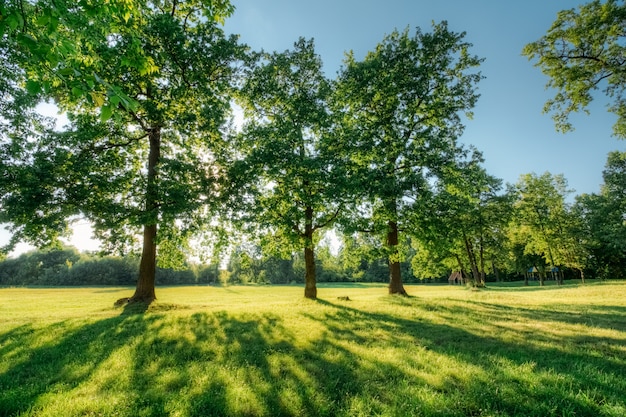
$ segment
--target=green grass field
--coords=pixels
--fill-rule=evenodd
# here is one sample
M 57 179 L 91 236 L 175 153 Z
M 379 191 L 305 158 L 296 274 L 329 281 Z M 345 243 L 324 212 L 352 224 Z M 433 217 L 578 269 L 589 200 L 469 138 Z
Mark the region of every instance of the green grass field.
M 387 296 L 385 285 L 319 285 L 319 301 L 304 300 L 301 286 L 225 287 L 173 287 L 156 289 L 158 300 L 145 311 L 113 308 L 114 300 L 133 294 L 130 288 L 0 288 L 0 416 L 440 416 L 626 416 L 626 282 L 596 282 L 582 286 L 572 282 L 562 287 L 491 286 L 481 292 L 453 286 L 406 286 L 411 298 Z

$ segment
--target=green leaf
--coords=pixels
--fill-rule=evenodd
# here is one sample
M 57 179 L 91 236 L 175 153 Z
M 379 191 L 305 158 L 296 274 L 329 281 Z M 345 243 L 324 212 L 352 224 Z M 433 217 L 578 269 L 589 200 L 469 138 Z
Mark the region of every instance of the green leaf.
M 118 107 L 116 106 L 120 103 L 120 99 L 118 96 L 114 95 L 109 97 L 109 101 L 111 104 L 111 106 Z
M 7 17 L 7 21 L 8 25 L 11 30 L 15 30 L 18 26 L 22 26 L 24 23 L 23 19 L 20 14 L 12 14 Z
M 42 87 L 40 83 L 36 81 L 32 80 L 28 80 L 26 84 L 26 90 L 32 95 L 36 95 L 40 93 Z
M 91 92 L 89 93 L 96 107 L 100 107 L 103 106 L 105 99 L 103 95 L 99 93 L 95 92 Z
M 113 111 L 112 113 L 112 109 L 109 104 L 105 106 L 102 106 L 100 110 L 100 118 L 102 122 L 106 122 L 107 120 L 111 118 Z
M 75 98 L 79 98 L 83 95 L 83 91 L 81 88 L 74 86 L 71 90 L 72 94 L 74 97 Z
M 45 14 L 43 15 L 38 17 L 36 21 L 36 24 L 39 26 L 45 26 L 49 23 L 50 19 L 50 16 Z
M 72 68 L 66 67 L 65 68 L 61 68 L 58 72 L 59 75 L 63 76 L 67 76 L 72 74 L 73 72 Z

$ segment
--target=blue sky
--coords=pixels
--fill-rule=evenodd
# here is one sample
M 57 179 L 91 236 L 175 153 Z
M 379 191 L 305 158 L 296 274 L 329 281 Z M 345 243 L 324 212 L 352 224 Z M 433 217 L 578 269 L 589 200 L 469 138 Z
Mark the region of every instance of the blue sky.
M 610 135 L 615 116 L 606 112 L 603 97 L 599 96 L 590 109 L 591 115 L 576 115 L 573 119 L 576 131 L 566 134 L 557 133 L 550 115 L 541 113 L 544 103 L 553 94 L 545 89 L 547 78 L 520 53 L 524 45 L 537 39 L 547 32 L 559 10 L 573 8 L 585 2 L 558 0 L 528 0 L 523 2 L 502 0 L 319 0 L 308 2 L 293 0 L 232 0 L 236 8 L 234 15 L 226 21 L 226 32 L 239 34 L 242 42 L 257 50 L 278 51 L 290 49 L 299 37 L 314 38 L 317 52 L 322 58 L 327 76 L 334 77 L 340 68 L 346 51 L 353 50 L 357 58 L 361 58 L 393 30 L 419 27 L 424 31 L 430 30 L 431 22 L 447 21 L 451 30 L 466 33 L 466 40 L 473 43 L 473 53 L 486 59 L 480 70 L 486 78 L 479 85 L 480 97 L 473 120 L 467 122 L 462 142 L 476 146 L 483 153 L 486 161 L 484 165 L 489 173 L 509 183 L 515 183 L 521 174 L 550 172 L 564 175 L 575 194 L 598 192 L 607 155 L 612 150 L 624 150 L 625 143 Z

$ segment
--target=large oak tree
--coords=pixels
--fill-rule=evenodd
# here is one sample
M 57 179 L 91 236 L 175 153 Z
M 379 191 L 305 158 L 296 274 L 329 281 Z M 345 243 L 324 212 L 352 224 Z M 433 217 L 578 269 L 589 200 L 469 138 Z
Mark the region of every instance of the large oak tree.
M 323 73 L 321 58 L 315 53 L 313 41 L 300 38 L 294 45 L 294 49 L 279 53 L 263 54 L 250 71 L 241 90 L 240 96 L 246 119 L 237 149 L 244 157 L 242 163 L 237 166 L 238 174 L 249 190 L 247 202 L 241 209 L 247 212 L 250 222 L 273 240 L 278 240 L 283 249 L 291 250 L 297 248 L 304 251 L 305 267 L 305 298 L 316 298 L 317 293 L 314 249 L 318 232 L 331 225 L 337 217 L 342 205 L 343 167 L 328 150 L 332 122 L 328 102 L 333 86 Z
M 15 54 L 28 79 L 25 86 L 31 93 L 54 99 L 69 114 L 71 126 L 63 132 L 48 131 L 42 138 L 25 142 L 2 162 L 11 168 L 13 188 L 3 195 L 2 207 L 4 219 L 10 221 L 17 235 L 32 239 L 36 237 L 29 229 L 33 217 L 49 229 L 63 229 L 72 215 L 84 216 L 95 224 L 96 236 L 118 248 L 128 247 L 138 229 L 142 229 L 140 270 L 136 290 L 130 301 L 151 302 L 155 297 L 155 275 L 158 243 L 170 238 L 179 241 L 200 224 L 202 215 L 220 188 L 217 184 L 220 171 L 214 162 L 213 152 L 221 140 L 221 129 L 228 114 L 235 61 L 243 51 L 234 37 L 225 37 L 219 22 L 233 11 L 229 1 L 180 1 L 111 2 L 93 5 L 89 2 L 25 2 L 19 12 L 11 11 L 7 34 L 18 46 Z M 177 252 L 177 245 L 168 245 L 169 252 Z M 17 158 L 19 152 L 26 153 L 27 157 Z

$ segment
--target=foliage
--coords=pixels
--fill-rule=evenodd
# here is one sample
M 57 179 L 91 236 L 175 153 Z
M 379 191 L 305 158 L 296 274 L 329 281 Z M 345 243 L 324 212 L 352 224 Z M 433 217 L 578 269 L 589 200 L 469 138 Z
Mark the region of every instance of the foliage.
M 621 152 L 611 152 L 608 156 L 605 169 L 603 173 L 604 183 L 599 194 L 577 196 L 575 210 L 582 223 L 578 236 L 581 247 L 590 253 L 592 270 L 602 278 L 617 277 L 624 277 L 626 262 L 626 203 L 626 154 Z
M 124 87 L 122 79 L 112 80 L 108 71 L 112 62 L 118 64 L 130 73 L 144 75 L 167 72 L 148 47 L 145 29 L 154 15 L 183 16 L 185 26 L 192 26 L 203 20 L 211 26 L 231 15 L 234 9 L 228 0 L 201 0 L 182 3 L 165 1 L 150 2 L 146 1 L 118 0 L 103 2 L 56 0 L 40 0 L 32 1 L 8 0 L 0 5 L 0 33 L 5 41 L 12 42 L 15 55 L 19 55 L 20 65 L 27 69 L 25 88 L 32 94 L 54 94 L 62 89 L 69 93 L 62 102 L 70 103 L 85 102 L 91 107 L 99 108 L 104 120 L 119 110 L 130 111 L 137 109 L 138 97 Z M 116 48 L 115 55 L 108 54 L 103 45 L 116 46 L 121 43 L 125 44 L 120 48 Z M 182 46 L 180 39 L 169 45 Z M 160 22 L 167 27 L 167 21 Z
M 510 230 L 512 241 L 524 246 L 524 253 L 538 256 L 544 259 L 532 265 L 528 265 L 527 268 L 534 266 L 538 268 L 542 279 L 546 276 L 546 272 L 552 272 L 559 270 L 557 275 L 560 281 L 563 277 L 563 267 L 580 270 L 581 274 L 586 265 L 587 253 L 580 244 L 580 218 L 566 201 L 567 195 L 572 192 L 567 187 L 567 182 L 562 175 L 553 175 L 547 172 L 542 175 L 528 174 L 521 176 L 516 186 L 518 197 L 515 203 L 515 217 Z
M 462 270 L 478 285 L 494 279 L 518 279 L 533 265 L 543 272 L 556 265 L 566 274 L 587 272 L 600 277 L 623 277 L 626 263 L 624 154 L 611 152 L 604 175 L 605 183 L 600 194 L 578 196 L 575 206 L 569 206 L 566 178 L 551 174 L 522 176 L 516 188 L 502 193 L 502 183 L 482 169 L 482 154 L 457 143 L 477 98 L 480 59 L 470 54 L 464 33 L 450 32 L 446 23 L 434 24 L 431 32 L 393 31 L 360 61 L 349 52 L 335 82 L 326 77 L 312 40 L 299 39 L 290 51 L 252 54 L 219 27 L 235 8 L 226 0 L 161 1 L 117 0 L 102 2 L 56 0 L 8 1 L 0 3 L 0 219 L 12 233 L 12 239 L 0 254 L 1 285 L 125 285 L 135 282 L 131 271 L 139 266 L 138 299 L 153 299 L 154 283 L 305 283 L 305 296 L 316 297 L 316 282 L 390 282 L 389 292 L 404 294 L 403 281 L 445 277 L 453 270 Z M 626 137 L 623 89 L 623 1 L 608 0 L 561 12 L 546 35 L 523 50 L 548 75 L 557 95 L 545 105 L 562 131 L 570 130 L 569 113 L 586 109 L 598 89 L 614 100 L 610 110 L 618 115 L 615 134 Z M 75 219 L 89 219 L 106 252 L 119 257 L 91 258 L 59 245 Z M 70 125 L 60 130 L 35 111 L 36 104 L 53 100 L 68 116 Z M 343 244 L 334 254 L 319 232 L 336 224 L 344 231 Z M 47 249 L 5 260 L 5 255 L 20 239 Z M 235 96 L 246 114 L 243 129 L 235 134 L 229 108 Z M 210 265 L 194 265 L 187 259 L 195 245 L 216 258 Z M 226 272 L 220 270 L 218 245 L 225 242 L 233 249 Z M 224 228 L 220 234 L 210 234 L 213 225 L 243 224 L 244 237 Z
M 404 293 L 399 267 L 398 234 L 407 227 L 407 216 L 412 211 L 413 201 L 428 197 L 429 185 L 433 178 L 445 175 L 446 168 L 458 151 L 456 140 L 463 130 L 461 115 L 471 116 L 471 111 L 478 97 L 474 87 L 482 76 L 474 71 L 482 60 L 469 53 L 470 44 L 463 40 L 465 33 L 452 33 L 445 22 L 433 26 L 431 33 L 425 33 L 418 29 L 412 37 L 407 29 L 402 32 L 394 31 L 361 61 L 357 61 L 352 53 L 348 54 L 339 77 L 335 105 L 344 115 L 341 126 L 342 139 L 337 146 L 337 152 L 347 155 L 354 180 L 355 199 L 356 205 L 347 226 L 348 230 L 365 230 L 386 236 L 386 246 L 390 269 L 390 293 Z
M 126 286 L 135 284 L 137 279 L 136 274 L 139 261 L 137 257 L 96 256 L 77 252 L 74 248 L 65 247 L 61 248 L 49 248 L 29 252 L 14 258 L 9 258 L 0 262 L 0 286 L 47 286 L 122 285 Z M 180 269 L 158 268 L 156 272 L 156 282 L 160 285 L 181 285 L 208 284 L 217 282 L 217 264 L 212 265 L 192 266 L 187 265 Z
M 418 252 L 418 256 L 413 258 L 412 266 L 429 276 L 440 275 L 443 266 L 452 271 L 461 271 L 474 286 L 485 286 L 487 261 L 493 269 L 497 260 L 499 264 L 505 248 L 505 239 L 504 232 L 512 211 L 511 196 L 507 194 L 499 194 L 501 187 L 501 181 L 487 173 L 481 165 L 483 161 L 481 154 L 474 150 L 472 152 L 460 153 L 453 170 L 434 184 L 432 199 L 421 201 L 412 214 L 412 220 L 415 225 L 412 231 L 416 239 L 413 245 Z
M 624 93 L 626 78 L 624 74 L 625 36 L 623 29 L 626 18 L 626 7 L 621 0 L 594 0 L 575 9 L 564 10 L 558 13 L 557 18 L 545 36 L 525 46 L 523 53 L 531 59 L 536 59 L 536 64 L 549 78 L 547 86 L 557 90 L 555 97 L 546 103 L 543 111 L 552 112 L 558 130 L 565 132 L 574 129 L 568 119 L 570 113 L 585 110 L 593 99 L 594 92 L 600 90 L 612 101 L 608 110 L 619 116 L 613 130 L 615 135 L 621 138 L 626 137 L 626 100 Z
M 515 204 L 518 224 L 523 230 L 523 239 L 526 243 L 526 252 L 545 256 L 547 262 L 554 266 L 561 264 L 562 262 L 557 251 L 558 242 L 566 237 L 560 234 L 560 225 L 564 220 L 566 208 L 565 198 L 569 192 L 565 178 L 561 175 L 552 176 L 548 171 L 540 176 L 533 174 L 526 174 L 521 176 L 516 186 L 518 198 Z

